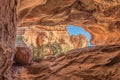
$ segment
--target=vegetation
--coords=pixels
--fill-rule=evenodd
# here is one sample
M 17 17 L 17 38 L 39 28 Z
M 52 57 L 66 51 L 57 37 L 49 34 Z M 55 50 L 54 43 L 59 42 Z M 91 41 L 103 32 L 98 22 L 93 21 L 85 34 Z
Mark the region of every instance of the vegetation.
M 25 44 L 24 37 L 20 35 L 19 35 L 16 36 L 15 45 L 18 47 L 28 46 Z
M 45 57 L 46 56 L 52 55 L 56 57 L 57 56 L 62 53 L 65 53 L 73 48 L 69 47 L 67 47 L 63 49 L 62 48 L 60 44 L 55 41 L 54 43 L 50 43 L 50 42 L 46 44 L 40 45 L 37 47 L 33 47 L 34 59 L 40 59 Z M 49 50 L 47 53 L 45 49 L 49 49 Z
M 62 51 L 62 49 L 59 43 L 56 42 L 52 43 L 49 42 L 49 43 L 41 45 L 40 45 L 37 47 L 33 47 L 34 57 L 38 59 L 39 58 L 44 58 L 44 56 L 51 55 L 57 55 L 61 53 Z M 50 51 L 48 51 L 46 53 L 46 49 Z
M 67 47 L 63 49 L 62 52 L 66 53 L 68 51 L 72 49 L 72 47 Z
M 49 42 L 46 44 L 40 45 L 36 47 L 34 47 L 34 46 L 31 42 L 31 46 L 28 47 L 31 47 L 33 49 L 34 57 L 34 59 L 41 59 L 45 57 L 46 56 L 52 55 L 56 57 L 57 56 L 62 53 L 65 53 L 73 48 L 70 47 L 62 48 L 60 43 L 59 43 L 56 41 L 52 43 L 50 42 Z M 27 39 L 26 40 L 23 36 L 17 35 L 16 40 L 16 46 L 28 46 L 24 43 L 26 43 Z

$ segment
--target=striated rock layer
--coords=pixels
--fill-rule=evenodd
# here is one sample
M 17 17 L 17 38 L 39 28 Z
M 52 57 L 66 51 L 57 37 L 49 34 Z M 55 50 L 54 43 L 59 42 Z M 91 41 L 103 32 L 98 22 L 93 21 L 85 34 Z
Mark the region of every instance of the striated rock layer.
M 76 80 L 74 79 L 83 80 L 119 80 L 120 78 L 120 68 L 119 70 L 120 62 L 120 35 L 119 37 L 120 31 L 120 0 L 33 0 L 0 0 L 0 54 L 0 80 L 69 80 L 67 79 Z M 63 25 L 67 25 L 69 24 L 81 26 L 92 34 L 92 38 L 91 42 L 97 45 L 104 45 L 113 44 L 115 43 L 119 45 L 105 46 L 91 47 L 80 49 L 73 50 L 69 52 L 68 51 L 68 55 L 59 56 L 58 58 L 52 58 L 44 60 L 38 63 L 35 63 L 29 66 L 20 67 L 18 66 L 14 66 L 12 65 L 14 56 L 15 54 L 15 48 L 14 44 L 16 32 L 16 27 L 18 22 L 21 22 L 20 26 L 34 25 L 49 26 Z M 11 66 L 13 70 L 11 72 Z M 19 6 L 18 8 L 18 4 L 19 2 Z
M 118 44 L 120 43 L 120 5 L 120 0 L 56 0 L 34 0 L 36 1 L 30 0 L 20 0 L 21 2 L 20 6 L 18 9 L 18 13 L 19 21 L 23 20 L 20 25 L 24 26 L 29 25 L 34 25 L 51 26 L 62 24 L 67 26 L 67 25 L 71 24 L 72 25 L 80 26 L 87 30 L 87 31 L 91 33 L 92 37 L 91 43 L 92 43 L 95 45 L 101 45 Z
M 67 55 L 62 55 L 57 58 L 51 58 L 44 60 L 42 60 L 29 66 L 21 67 L 19 66 L 13 67 L 13 71 L 17 71 L 14 74 L 14 80 L 50 80 L 119 80 L 120 78 L 120 45 L 112 45 L 108 46 L 102 46 L 90 47 L 79 49 L 72 50 L 67 53 Z

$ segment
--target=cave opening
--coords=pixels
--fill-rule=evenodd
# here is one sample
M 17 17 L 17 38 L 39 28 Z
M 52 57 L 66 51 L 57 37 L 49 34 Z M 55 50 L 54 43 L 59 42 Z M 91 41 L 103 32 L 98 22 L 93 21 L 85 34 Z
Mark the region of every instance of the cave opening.
M 33 29 L 32 29 L 28 27 L 22 27 L 18 28 L 17 32 L 16 41 L 16 46 L 19 47 L 29 47 L 33 50 L 35 58 L 39 59 L 37 58 L 43 58 L 47 56 L 54 56 L 64 53 L 65 55 L 68 51 L 78 48 L 82 48 L 90 46 L 93 46 L 90 41 L 91 40 L 91 36 L 89 32 L 88 32 L 84 29 L 81 27 L 76 26 L 72 25 L 69 25 L 66 27 L 61 28 L 61 26 L 57 26 L 57 27 L 50 28 L 50 30 L 48 30 L 49 28 L 48 26 L 47 28 L 42 26 L 43 27 L 40 27 L 34 26 Z M 55 30 L 58 29 L 60 30 Z M 54 29 L 55 28 L 57 29 Z
M 86 46 L 93 46 L 91 42 L 90 43 L 91 37 L 91 36 L 89 32 L 85 30 L 81 27 L 76 26 L 72 25 L 68 25 L 67 28 L 67 30 L 70 36 L 76 35 L 80 35 L 80 34 L 84 35 L 87 39 L 88 41 L 88 45 Z

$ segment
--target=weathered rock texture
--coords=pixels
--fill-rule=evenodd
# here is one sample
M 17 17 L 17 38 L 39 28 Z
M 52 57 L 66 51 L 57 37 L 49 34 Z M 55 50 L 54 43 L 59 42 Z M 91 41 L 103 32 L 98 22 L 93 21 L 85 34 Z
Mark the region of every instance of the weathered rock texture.
M 120 22 L 120 0 L 56 0 L 34 0 L 36 1 L 28 0 L 21 0 L 21 4 L 19 9 L 18 10 L 19 18 L 22 19 L 23 19 L 24 16 L 24 20 L 21 23 L 22 26 L 30 25 L 34 25 L 51 26 L 57 25 L 61 24 L 66 25 L 70 24 L 83 27 L 85 29 L 91 33 L 92 37 L 92 38 L 91 42 L 96 45 L 105 45 L 109 44 L 120 43 Z
M 27 47 L 17 47 L 17 51 L 15 55 L 15 59 L 14 59 L 16 64 L 25 65 L 30 64 L 32 61 L 33 57 L 33 53 L 31 49 Z
M 23 27 L 18 29 L 18 35 L 16 43 L 18 47 L 21 46 L 32 46 L 36 47 L 41 46 L 48 44 L 48 45 L 50 44 L 52 45 L 47 47 L 50 48 L 52 48 L 52 46 L 56 47 L 52 44 L 58 44 L 58 45 L 61 49 L 62 50 L 58 53 L 63 52 L 65 52 L 71 49 L 80 48 L 86 47 L 88 45 L 88 41 L 86 37 L 87 36 L 82 35 L 70 36 L 65 26 L 64 25 L 58 26 L 40 26 L 36 25 L 36 26 Z M 53 54 L 53 52 L 49 50 L 46 52 L 43 51 L 44 54 Z
M 81 49 L 77 49 L 69 51 L 66 55 L 59 56 L 58 58 L 52 58 L 44 60 L 39 61 L 41 62 L 35 64 L 35 63 L 29 66 L 21 67 L 19 66 L 13 67 L 13 70 L 17 72 L 15 73 L 14 74 L 14 80 L 119 80 L 120 78 L 120 45 L 112 45 L 110 46 L 102 46 L 90 47 Z
M 65 25 L 71 24 L 74 25 L 81 26 L 92 34 L 92 38 L 91 42 L 96 45 L 105 45 L 112 44 L 117 43 L 115 44 L 120 44 L 120 11 L 120 1 L 118 0 L 33 0 L 0 0 L 0 53 L 0 80 L 20 80 L 18 79 L 25 80 L 71 80 L 105 80 L 119 80 L 120 78 L 120 68 L 119 70 L 120 62 L 120 45 L 107 46 L 95 47 L 96 48 L 92 47 L 82 49 L 78 49 L 68 52 L 68 54 L 57 58 L 58 59 L 52 59 L 44 60 L 38 63 L 34 64 L 30 66 L 18 67 L 13 66 L 13 73 L 10 74 L 11 67 L 13 62 L 13 58 L 15 53 L 15 44 L 14 44 L 16 32 L 17 16 L 18 15 L 20 26 L 38 25 L 43 26 L 56 26 L 60 24 Z M 19 7 L 16 14 L 17 5 L 17 1 L 20 1 Z
M 16 49 L 15 51 L 15 42 L 14 44 L 15 40 L 16 32 L 17 16 L 16 12 L 17 4 L 17 0 L 0 0 L 0 80 L 12 80 L 10 76 L 11 75 L 10 73 L 10 69 L 13 63 L 13 59 L 15 54 Z

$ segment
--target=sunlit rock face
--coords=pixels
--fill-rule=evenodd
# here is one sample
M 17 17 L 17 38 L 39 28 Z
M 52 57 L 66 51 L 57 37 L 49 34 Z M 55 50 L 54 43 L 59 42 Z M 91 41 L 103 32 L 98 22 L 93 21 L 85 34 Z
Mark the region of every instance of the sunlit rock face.
M 45 47 L 42 45 L 48 45 L 47 49 L 43 52 L 45 53 L 52 54 L 54 53 L 50 51 L 52 50 L 50 50 L 52 46 L 60 46 L 57 48 L 61 48 L 61 52 L 67 51 L 71 49 L 80 48 L 86 47 L 88 45 L 88 41 L 86 37 L 87 36 L 81 35 L 74 35 L 70 36 L 69 33 L 68 33 L 66 28 L 65 25 L 53 26 L 55 27 L 51 26 L 53 27 L 49 26 L 44 26 L 46 27 L 37 25 L 35 26 L 23 27 L 18 29 L 18 35 L 16 35 L 23 38 L 21 40 L 23 41 L 20 43 L 23 43 L 27 45 L 27 46 L 31 46 L 36 47 L 40 46 Z M 51 47 L 49 47 L 50 46 L 51 44 Z
M 21 3 L 19 9 L 18 7 L 18 11 L 19 21 L 23 19 L 24 19 L 21 23 L 20 25 L 24 26 L 29 25 L 34 25 L 49 26 L 53 26 L 61 24 L 65 25 L 69 25 L 69 24 L 78 26 L 82 26 L 85 29 L 91 33 L 92 37 L 91 43 L 95 45 L 102 45 L 115 44 L 119 44 L 120 42 L 120 21 L 120 0 L 34 0 L 36 1 L 30 0 L 21 0 Z
M 88 45 L 88 41 L 86 37 L 87 36 L 81 35 L 75 35 L 70 37 L 70 41 L 71 41 L 75 49 L 76 48 L 80 48 L 78 47 L 82 48 L 86 47 Z

